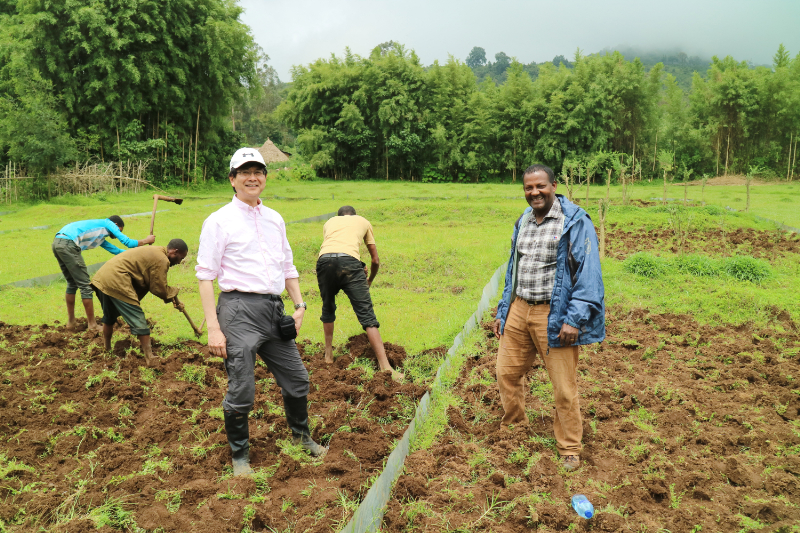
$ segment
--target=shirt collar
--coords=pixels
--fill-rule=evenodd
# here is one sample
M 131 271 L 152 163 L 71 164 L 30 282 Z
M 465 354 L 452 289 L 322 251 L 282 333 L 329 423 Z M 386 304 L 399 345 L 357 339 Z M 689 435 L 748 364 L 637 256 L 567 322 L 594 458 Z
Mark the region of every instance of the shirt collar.
M 259 197 L 258 201 L 258 205 L 256 207 L 252 207 L 239 199 L 234 195 L 232 201 L 233 204 L 240 209 L 246 212 L 255 211 L 260 214 L 261 208 L 263 204 Z
M 554 201 L 548 213 L 544 218 L 559 218 L 562 214 L 562 209 L 558 197 L 555 197 Z
M 543 221 L 548 218 L 553 219 L 560 219 L 563 215 L 563 211 L 560 204 L 559 198 L 555 197 L 554 201 L 548 213 L 544 216 Z M 534 214 L 532 211 L 532 215 L 530 219 L 530 222 L 537 225 L 535 212 Z

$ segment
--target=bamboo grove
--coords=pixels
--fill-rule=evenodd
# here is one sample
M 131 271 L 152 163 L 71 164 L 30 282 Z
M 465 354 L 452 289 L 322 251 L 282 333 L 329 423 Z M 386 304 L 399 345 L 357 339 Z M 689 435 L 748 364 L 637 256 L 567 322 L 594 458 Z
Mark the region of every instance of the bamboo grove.
M 620 53 L 584 56 L 578 51 L 570 65 L 540 64 L 534 80 L 529 67 L 512 60 L 499 85 L 486 76 L 480 83 L 469 66 L 451 57 L 446 63 L 423 67 L 415 53 L 396 43 L 387 43 L 363 58 L 349 52 L 294 69 L 292 85 L 278 112 L 297 135 L 297 145 L 320 172 L 335 178 L 371 178 L 435 181 L 483 181 L 494 177 L 515 179 L 528 164 L 540 161 L 560 170 L 566 167 L 588 169 L 598 177 L 607 168 L 625 166 L 630 174 L 643 178 L 660 176 L 664 161 L 668 161 L 672 178 L 706 174 L 748 173 L 754 167 L 762 174 L 792 178 L 800 122 L 800 56 L 792 60 L 782 45 L 775 55 L 773 68 L 752 66 L 729 58 L 713 58 L 707 72 L 694 74 L 689 92 L 684 91 L 660 63 L 646 69 L 640 60 L 627 61 Z
M 149 178 L 187 182 L 203 179 L 207 175 L 225 175 L 225 157 L 243 141 L 231 128 L 231 109 L 256 78 L 259 53 L 248 27 L 237 20 L 242 9 L 231 0 L 0 0 L 0 161 L 24 167 L 29 175 L 43 175 L 59 167 L 87 161 L 118 162 L 121 169 L 128 161 L 149 160 Z

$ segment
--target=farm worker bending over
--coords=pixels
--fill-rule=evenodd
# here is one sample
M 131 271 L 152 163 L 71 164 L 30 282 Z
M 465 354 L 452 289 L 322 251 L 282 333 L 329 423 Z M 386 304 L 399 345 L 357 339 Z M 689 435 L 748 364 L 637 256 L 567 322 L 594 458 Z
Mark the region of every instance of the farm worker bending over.
M 528 422 L 525 410 L 525 375 L 532 365 L 537 354 L 542 358 L 552 384 L 555 404 L 554 419 L 554 432 L 563 467 L 568 471 L 579 467 L 582 436 L 582 423 L 577 385 L 578 346 L 602 341 L 605 337 L 604 291 L 598 251 L 598 241 L 593 224 L 586 212 L 561 195 L 555 195 L 556 185 L 553 170 L 543 165 L 533 165 L 526 169 L 523 179 L 524 194 L 529 206 L 515 223 L 502 298 L 498 305 L 493 331 L 500 339 L 496 368 L 500 395 L 505 413 L 500 425 L 524 424 Z
M 341 289 L 348 297 L 359 321 L 365 331 L 382 370 L 392 371 L 394 379 L 403 379 L 403 374 L 393 370 L 389 364 L 379 330 L 379 323 L 374 312 L 369 289 L 379 269 L 380 264 L 372 227 L 369 221 L 358 215 L 352 206 L 343 206 L 338 211 L 337 216 L 328 220 L 323 229 L 323 241 L 316 266 L 318 284 L 323 303 L 321 319 L 324 328 L 325 346 L 325 363 L 333 363 L 332 346 L 336 307 L 335 298 Z M 363 240 L 371 256 L 370 277 L 366 278 L 366 265 L 360 259 L 359 247 Z
M 94 313 L 92 290 L 90 286 L 90 278 L 81 252 L 100 246 L 114 255 L 121 254 L 123 250 L 106 241 L 106 237 L 117 238 L 127 249 L 153 243 L 155 238 L 153 235 L 138 241 L 131 239 L 122 233 L 124 222 L 119 216 L 114 215 L 106 219 L 88 220 L 71 223 L 65 226 L 57 233 L 52 245 L 52 249 L 67 283 L 66 296 L 66 304 L 68 315 L 67 327 L 74 328 L 76 324 L 75 313 L 75 294 L 79 289 L 86 314 L 89 330 L 99 331 L 101 327 L 96 324 Z
M 255 149 L 243 148 L 235 153 L 230 162 L 229 180 L 235 192 L 231 203 L 211 214 L 203 223 L 196 269 L 200 294 L 208 327 L 208 341 L 211 354 L 223 357 L 228 379 L 228 390 L 223 402 L 225 428 L 232 453 L 234 475 L 250 475 L 248 413 L 253 409 L 255 396 L 254 368 L 257 354 L 266 362 L 282 392 L 286 417 L 295 444 L 301 444 L 312 456 L 320 456 L 328 450 L 312 441 L 308 424 L 307 397 L 309 390 L 309 377 L 293 338 L 301 327 L 306 307 L 301 294 L 298 273 L 293 263 L 293 254 L 286 236 L 285 223 L 279 214 L 262 203 L 259 197 L 265 186 L 266 168 L 262 157 Z M 285 288 L 294 303 L 292 338 L 282 340 L 280 322 L 285 313 L 281 296 Z M 221 293 L 215 309 L 213 279 L 218 282 Z
M 177 307 L 173 299 L 178 293 L 178 289 L 167 285 L 168 268 L 181 263 L 188 253 L 187 243 L 180 239 L 172 239 L 166 247 L 142 247 L 116 256 L 104 264 L 93 277 L 91 285 L 95 290 L 103 311 L 102 317 L 104 342 L 106 351 L 110 351 L 113 326 L 119 316 L 125 320 L 131 329 L 131 333 L 138 336 L 148 367 L 153 363 L 150 333 L 140 302 L 149 291 L 167 303 L 172 302 Z

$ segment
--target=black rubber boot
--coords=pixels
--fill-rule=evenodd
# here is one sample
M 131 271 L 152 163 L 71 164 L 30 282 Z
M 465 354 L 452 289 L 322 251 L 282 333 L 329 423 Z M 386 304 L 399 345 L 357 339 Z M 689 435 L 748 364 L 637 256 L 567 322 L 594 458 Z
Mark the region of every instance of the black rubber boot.
M 249 475 L 253 473 L 249 463 L 249 426 L 247 413 L 230 412 L 223 409 L 226 433 L 232 453 L 234 476 Z
M 293 398 L 284 396 L 283 398 L 287 422 L 292 432 L 292 444 L 299 444 L 314 457 L 321 457 L 327 453 L 327 449 L 312 440 L 308 424 L 307 397 Z

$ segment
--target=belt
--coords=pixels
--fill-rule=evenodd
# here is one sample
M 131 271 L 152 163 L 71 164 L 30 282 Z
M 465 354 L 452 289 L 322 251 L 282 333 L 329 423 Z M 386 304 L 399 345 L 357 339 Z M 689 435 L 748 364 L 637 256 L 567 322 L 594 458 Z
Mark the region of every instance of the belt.
M 326 253 L 321 255 L 320 254 L 320 258 L 339 257 L 353 257 L 349 254 L 343 253 Z
M 236 290 L 222 293 L 223 294 L 229 294 L 239 296 L 254 298 L 268 299 L 269 300 L 280 301 L 281 297 L 279 295 L 271 294 L 265 294 L 245 292 Z
M 549 305 L 551 301 L 552 300 L 546 299 L 548 300 L 525 300 L 530 306 L 541 305 Z

